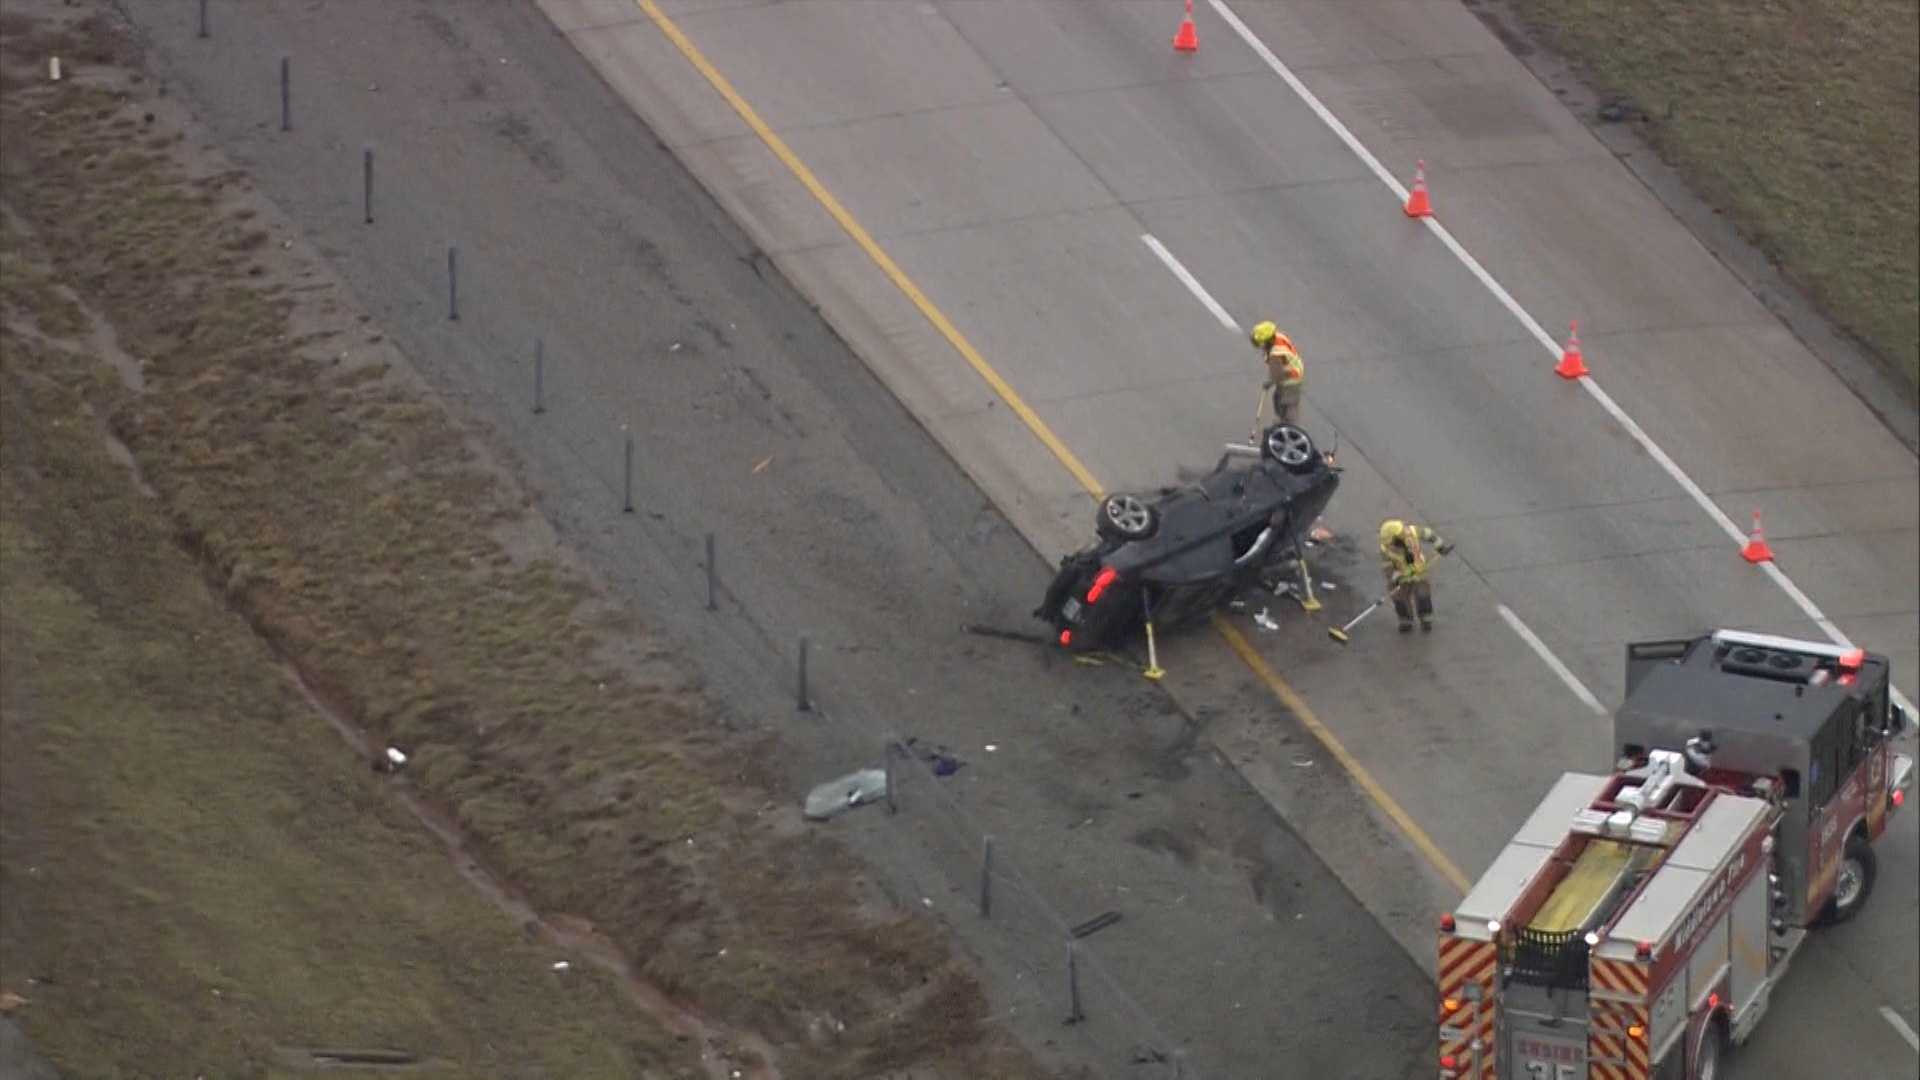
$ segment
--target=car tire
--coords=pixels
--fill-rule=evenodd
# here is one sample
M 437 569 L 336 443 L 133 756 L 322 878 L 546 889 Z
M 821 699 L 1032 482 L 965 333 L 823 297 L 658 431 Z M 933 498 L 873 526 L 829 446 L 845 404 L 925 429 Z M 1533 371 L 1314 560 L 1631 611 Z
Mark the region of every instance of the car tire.
M 1302 429 L 1294 425 L 1282 423 L 1274 425 L 1262 433 L 1260 449 L 1264 459 L 1277 462 L 1288 471 L 1294 473 L 1305 473 L 1313 470 L 1320 459 L 1310 436 Z
M 1157 529 L 1158 517 L 1155 508 L 1136 495 L 1122 493 L 1109 495 L 1102 499 L 1096 514 L 1096 529 L 1102 537 L 1117 540 L 1139 540 L 1152 536 Z
M 1823 913 L 1822 924 L 1837 925 L 1851 920 L 1864 906 L 1872 891 L 1877 875 L 1877 856 L 1864 838 L 1856 834 L 1848 840 L 1843 852 L 1841 864 L 1837 873 L 1834 893 Z

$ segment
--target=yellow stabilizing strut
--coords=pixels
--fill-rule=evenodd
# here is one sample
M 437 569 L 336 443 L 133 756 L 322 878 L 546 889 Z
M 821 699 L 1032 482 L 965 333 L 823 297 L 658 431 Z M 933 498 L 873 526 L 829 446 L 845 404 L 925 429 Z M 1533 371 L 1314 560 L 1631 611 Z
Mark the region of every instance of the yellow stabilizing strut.
M 1146 629 L 1149 657 L 1149 664 L 1142 674 L 1147 679 L 1157 681 L 1164 677 L 1165 672 L 1157 663 L 1157 652 L 1150 601 L 1143 590 L 1142 597 L 1146 618 Z
M 1312 579 L 1304 553 L 1300 548 L 1296 547 L 1297 560 L 1300 571 L 1303 588 L 1303 595 L 1300 600 L 1302 608 L 1309 613 L 1319 611 L 1323 606 L 1317 599 L 1314 593 Z

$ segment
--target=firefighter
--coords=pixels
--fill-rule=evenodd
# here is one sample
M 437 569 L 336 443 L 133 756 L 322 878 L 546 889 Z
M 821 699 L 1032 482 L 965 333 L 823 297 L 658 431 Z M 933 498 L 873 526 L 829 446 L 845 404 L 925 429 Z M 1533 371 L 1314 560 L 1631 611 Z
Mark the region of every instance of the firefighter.
M 1276 418 L 1279 422 L 1297 424 L 1304 377 L 1304 366 L 1300 355 L 1288 336 L 1280 332 L 1274 322 L 1263 321 L 1251 328 L 1250 339 L 1255 349 L 1264 357 L 1268 374 L 1262 389 L 1263 393 L 1270 390 Z M 1260 425 L 1256 417 L 1256 428 Z
M 1411 631 L 1416 611 L 1423 631 L 1432 630 L 1432 589 L 1427 577 L 1429 564 L 1422 544 L 1432 543 L 1439 555 L 1447 555 L 1454 546 L 1429 528 L 1391 518 L 1380 526 L 1379 542 L 1383 571 L 1399 622 L 1399 630 L 1404 633 Z

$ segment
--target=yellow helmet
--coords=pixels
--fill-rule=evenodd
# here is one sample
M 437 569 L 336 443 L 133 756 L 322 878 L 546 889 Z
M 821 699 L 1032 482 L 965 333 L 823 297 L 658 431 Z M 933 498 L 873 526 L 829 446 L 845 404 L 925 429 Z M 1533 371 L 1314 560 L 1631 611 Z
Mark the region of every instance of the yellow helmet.
M 1265 348 L 1271 343 L 1278 333 L 1277 325 L 1271 321 L 1262 321 L 1251 328 L 1250 338 L 1253 345 L 1258 348 Z
M 1394 542 L 1402 539 L 1406 532 L 1405 522 L 1395 519 L 1384 521 L 1379 530 L 1379 543 L 1383 548 Z

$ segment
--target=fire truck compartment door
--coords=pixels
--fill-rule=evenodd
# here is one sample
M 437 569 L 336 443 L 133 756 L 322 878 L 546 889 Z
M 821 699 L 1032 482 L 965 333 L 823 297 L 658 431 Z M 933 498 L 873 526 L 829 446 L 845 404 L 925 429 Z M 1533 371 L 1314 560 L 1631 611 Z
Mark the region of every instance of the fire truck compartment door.
M 1739 1017 L 1766 987 L 1769 965 L 1769 949 L 1767 878 L 1765 873 L 1755 873 L 1738 897 L 1732 907 L 1730 929 L 1730 958 L 1731 966 L 1729 992 L 1737 1027 Z

